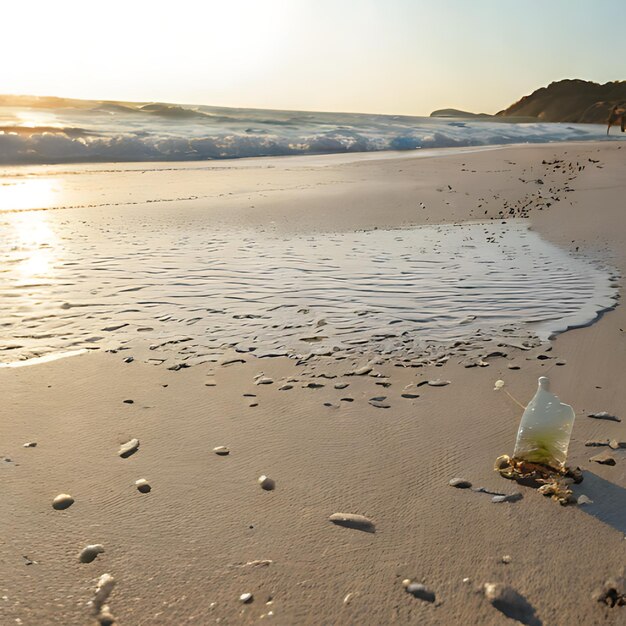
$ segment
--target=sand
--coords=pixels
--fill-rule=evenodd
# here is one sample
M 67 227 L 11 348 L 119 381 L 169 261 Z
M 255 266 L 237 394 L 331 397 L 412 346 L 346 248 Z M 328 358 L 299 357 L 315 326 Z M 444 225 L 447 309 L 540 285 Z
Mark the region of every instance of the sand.
M 508 347 L 481 367 L 465 368 L 458 356 L 420 367 L 397 367 L 391 359 L 353 354 L 342 360 L 320 356 L 302 362 L 284 357 L 224 360 L 173 370 L 147 363 L 142 345 L 118 352 L 97 351 L 28 367 L 0 369 L 2 396 L 0 428 L 1 509 L 0 624 L 90 624 L 97 619 L 89 603 L 103 574 L 112 574 L 116 583 L 105 602 L 119 624 L 235 624 L 268 621 L 279 624 L 513 624 L 488 598 L 516 596 L 491 585 L 487 598 L 480 590 L 485 583 L 509 585 L 528 605 L 520 617 L 524 624 L 623 624 L 626 607 L 607 608 L 591 596 L 626 564 L 626 461 L 624 450 L 584 446 L 587 440 L 625 440 L 626 311 L 619 305 L 588 327 L 572 330 L 527 351 Z M 462 154 L 446 151 L 420 159 L 401 155 L 380 158 L 312 157 L 257 160 L 197 169 L 183 167 L 168 176 L 203 199 L 185 201 L 186 218 L 289 232 L 333 232 L 508 217 L 522 215 L 545 238 L 574 253 L 603 259 L 626 276 L 625 149 L 617 143 L 517 146 Z M 584 481 L 573 490 L 593 503 L 564 507 L 493 472 L 497 456 L 512 452 L 521 409 L 493 385 L 500 378 L 513 396 L 526 403 L 546 372 L 557 395 L 577 410 L 569 463 L 584 468 Z M 121 205 L 49 211 L 53 219 L 74 222 L 107 212 L 145 220 L 144 205 L 124 205 L 130 187 L 147 201 L 163 171 L 108 174 L 98 184 L 121 182 L 111 193 Z M 494 504 L 491 494 L 449 485 L 458 477 L 490 492 L 524 497 Z M 366 530 L 330 522 L 334 514 L 365 516 L 371 524 Z M 75 197 L 88 206 L 94 182 L 76 178 Z M 105 547 L 90 564 L 76 557 L 87 545 Z M 51 505 L 58 494 L 70 494 L 75 503 L 63 511 Z M 141 444 L 132 455 L 122 459 L 119 448 L 136 438 Z M 537 189 L 550 186 L 558 200 L 537 202 Z M 617 460 L 614 466 L 588 461 L 604 450 Z M 586 417 L 601 410 L 622 418 L 621 422 Z M 159 214 L 174 211 L 174 202 L 150 207 Z M 269 476 L 274 489 L 262 489 L 257 479 Z M 135 483 L 144 478 L 151 491 L 139 492 Z M 565 160 L 566 174 L 549 163 Z M 228 456 L 213 452 L 224 445 Z

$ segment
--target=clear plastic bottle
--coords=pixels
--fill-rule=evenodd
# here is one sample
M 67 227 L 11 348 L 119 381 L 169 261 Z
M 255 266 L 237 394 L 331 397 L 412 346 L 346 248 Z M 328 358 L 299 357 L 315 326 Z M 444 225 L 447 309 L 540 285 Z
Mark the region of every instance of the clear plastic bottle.
M 572 406 L 561 403 L 558 397 L 549 391 L 549 379 L 541 376 L 538 380 L 538 389 L 535 395 L 524 411 L 518 431 L 514 454 L 515 459 L 546 465 L 559 470 L 564 469 L 575 416 Z

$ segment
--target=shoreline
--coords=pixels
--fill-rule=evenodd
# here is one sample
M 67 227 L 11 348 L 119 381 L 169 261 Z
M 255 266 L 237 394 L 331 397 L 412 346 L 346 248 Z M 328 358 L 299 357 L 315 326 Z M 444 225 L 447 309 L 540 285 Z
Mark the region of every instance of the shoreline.
M 592 599 L 592 591 L 619 573 L 626 560 L 626 460 L 623 449 L 611 450 L 614 467 L 589 461 L 600 449 L 584 445 L 588 439 L 625 439 L 626 392 L 619 378 L 626 364 L 626 310 L 619 304 L 586 327 L 568 330 L 534 349 L 501 348 L 481 366 L 466 368 L 455 358 L 416 367 L 395 367 L 364 354 L 337 361 L 321 355 L 302 363 L 282 357 L 263 359 L 237 354 L 243 362 L 204 364 L 175 371 L 123 359 L 133 351 L 89 354 L 32 367 L 0 369 L 0 382 L 8 391 L 0 422 L 0 453 L 8 505 L 0 514 L 6 558 L 0 566 L 6 600 L 0 603 L 0 616 L 26 624 L 89 624 L 89 602 L 99 576 L 108 571 L 118 582 L 108 604 L 121 624 L 223 623 L 343 623 L 504 624 L 506 619 L 478 590 L 486 582 L 508 583 L 524 596 L 543 624 L 619 624 L 624 607 L 606 608 Z M 351 232 L 361 228 L 408 227 L 484 219 L 523 217 L 540 236 L 565 250 L 602 259 L 626 276 L 623 156 L 619 142 L 512 146 L 441 157 L 367 160 L 311 169 L 232 170 L 205 181 L 207 197 L 187 203 L 186 220 L 286 233 Z M 512 452 L 521 410 L 492 388 L 499 378 L 518 400 L 531 399 L 539 376 L 548 372 L 556 394 L 577 411 L 569 462 L 582 467 L 586 478 L 574 493 L 587 495 L 594 503 L 563 508 L 531 489 L 501 479 L 492 469 L 497 456 Z M 112 228 L 143 217 L 123 199 L 139 190 L 130 179 L 117 207 L 79 207 L 62 219 L 105 219 Z M 337 512 L 365 515 L 376 523 L 375 534 L 334 526 L 327 518 Z M 488 495 L 447 485 L 456 476 L 493 491 L 524 494 L 518 502 L 494 504 Z M 434 604 L 410 596 L 401 585 L 404 578 L 423 583 L 437 595 Z M 170 201 L 151 205 L 150 219 L 170 220 L 182 204 Z M 89 564 L 79 563 L 75 555 L 87 544 L 103 543 L 105 551 Z M 554 159 L 588 164 L 574 177 L 554 170 Z M 59 493 L 70 493 L 77 501 L 66 511 L 53 511 L 51 501 Z M 125 460 L 117 456 L 118 447 L 135 436 L 141 442 L 137 452 Z M 277 482 L 275 491 L 264 492 L 255 481 L 263 473 Z M 600 410 L 622 417 L 622 423 L 587 418 Z M 151 493 L 138 493 L 133 483 L 143 477 L 151 483 Z M 228 457 L 211 452 L 221 444 L 231 448 Z M 189 171 L 181 185 L 201 183 Z M 242 593 L 253 593 L 251 603 L 238 602 Z M 373 370 L 361 375 L 349 374 L 366 365 Z M 423 384 L 428 381 L 451 381 L 443 386 Z M 274 382 L 258 384 L 258 374 Z

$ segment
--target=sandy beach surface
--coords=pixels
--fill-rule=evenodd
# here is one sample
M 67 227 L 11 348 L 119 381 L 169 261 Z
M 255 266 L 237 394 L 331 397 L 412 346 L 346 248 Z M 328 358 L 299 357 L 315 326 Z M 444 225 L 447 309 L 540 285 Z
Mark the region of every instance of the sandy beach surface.
M 143 318 L 132 322 L 133 335 L 115 327 L 140 314 L 116 309 L 108 330 L 84 354 L 25 367 L 0 367 L 0 530 L 0 624 L 96 624 L 92 600 L 99 577 L 108 572 L 117 582 L 106 602 L 119 625 L 246 624 L 513 624 L 624 624 L 626 606 L 609 607 L 591 596 L 609 579 L 619 577 L 626 562 L 626 449 L 626 338 L 626 312 L 618 301 L 591 325 L 567 331 L 550 341 L 532 340 L 516 327 L 509 342 L 485 329 L 460 344 L 422 341 L 412 354 L 358 339 L 346 348 L 322 350 L 319 319 L 305 318 L 313 337 L 296 359 L 292 349 L 278 350 L 280 336 L 257 350 L 233 349 L 233 326 L 206 327 L 191 340 L 157 349 Z M 95 290 L 118 278 L 127 289 L 138 286 L 136 258 L 99 275 L 86 266 L 104 250 L 133 249 L 141 256 L 169 246 L 177 261 L 191 259 L 188 238 L 219 230 L 227 244 L 243 230 L 251 237 L 345 237 L 366 231 L 483 222 L 485 241 L 520 221 L 570 256 L 611 267 L 612 289 L 619 296 L 626 271 L 626 143 L 592 142 L 403 154 L 285 157 L 214 163 L 3 168 L 2 179 L 31 186 L 22 195 L 0 196 L 1 208 L 22 211 L 0 214 L 1 229 L 8 232 L 19 219 L 28 233 L 51 232 L 72 252 L 55 287 L 28 285 L 38 303 L 51 292 L 55 299 L 36 321 L 12 303 L 23 296 L 2 289 L 3 327 L 1 361 L 8 363 L 45 354 L 45 334 L 69 311 L 79 311 L 66 322 L 91 329 L 75 293 L 82 275 L 88 275 Z M 568 464 L 584 469 L 584 481 L 573 489 L 593 502 L 565 507 L 493 472 L 495 458 L 512 452 L 522 408 L 493 384 L 501 378 L 512 397 L 528 403 L 541 375 L 549 375 L 555 393 L 577 411 Z M 483 592 L 484 583 L 509 584 L 519 595 L 510 605 L 490 602 Z M 449 486 L 455 477 L 500 494 L 522 493 L 521 500 L 493 503 L 491 493 Z M 350 528 L 328 521 L 334 513 L 365 515 L 374 527 Z M 46 241 L 38 241 L 33 276 L 49 262 Z M 402 585 L 407 579 L 424 585 L 435 597 L 417 598 Z M 82 549 L 97 543 L 105 549 L 87 564 L 78 559 Z M 51 506 L 58 494 L 70 494 L 75 502 L 62 511 Z M 119 448 L 136 437 L 139 449 L 122 459 Z M 251 345 L 260 334 L 254 326 L 241 324 Z M 587 414 L 605 411 L 621 420 L 592 419 Z M 615 460 L 613 465 L 589 461 L 604 452 Z M 18 330 L 31 323 L 38 329 L 17 340 Z M 276 483 L 264 490 L 257 479 L 264 474 Z M 134 483 L 145 478 L 152 490 L 143 494 Z M 591 440 L 614 441 L 613 447 L 584 445 Z M 170 232 L 183 224 L 188 229 L 174 240 Z M 54 334 L 60 346 L 72 332 Z M 170 312 L 159 322 L 172 325 Z

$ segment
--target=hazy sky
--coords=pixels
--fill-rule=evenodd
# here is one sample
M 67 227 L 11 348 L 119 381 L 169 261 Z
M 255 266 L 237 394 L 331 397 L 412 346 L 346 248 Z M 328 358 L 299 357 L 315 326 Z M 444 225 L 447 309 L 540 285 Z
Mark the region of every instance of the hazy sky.
M 4 0 L 0 14 L 2 18 L 0 92 L 104 99 L 147 100 L 248 107 L 416 114 L 427 114 L 435 108 L 451 107 L 495 113 L 536 88 L 568 76 L 603 82 L 625 78 L 623 0 L 101 0 Z

